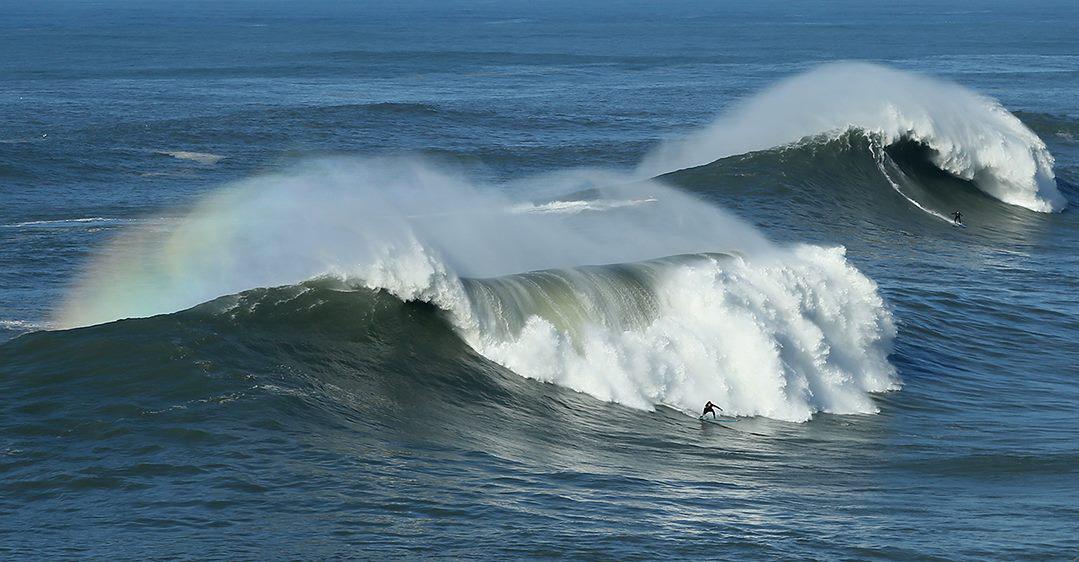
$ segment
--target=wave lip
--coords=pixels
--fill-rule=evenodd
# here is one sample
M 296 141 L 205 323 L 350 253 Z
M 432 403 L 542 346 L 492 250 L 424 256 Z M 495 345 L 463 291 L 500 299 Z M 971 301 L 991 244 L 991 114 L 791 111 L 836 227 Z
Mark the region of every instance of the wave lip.
M 1041 212 L 1061 211 L 1068 203 L 1058 189 L 1053 168 L 1054 160 L 1043 141 L 997 102 L 952 83 L 867 63 L 831 63 L 787 80 L 744 103 L 700 131 L 684 139 L 663 144 L 640 164 L 641 173 L 654 174 L 706 164 L 723 157 L 792 144 L 808 137 L 827 135 L 836 138 L 853 129 L 879 138 L 885 146 L 904 140 L 918 142 L 929 148 L 932 162 L 943 171 L 972 182 L 982 191 L 1003 202 Z

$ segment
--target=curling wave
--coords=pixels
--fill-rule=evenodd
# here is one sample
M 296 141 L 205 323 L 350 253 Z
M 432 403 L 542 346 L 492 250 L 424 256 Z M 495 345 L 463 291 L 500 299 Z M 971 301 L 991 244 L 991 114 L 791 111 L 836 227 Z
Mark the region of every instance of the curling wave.
M 754 97 L 692 136 L 663 144 L 642 162 L 639 172 L 650 175 L 702 165 L 727 156 L 778 147 L 821 135 L 838 137 L 852 130 L 880 138 L 886 147 L 902 141 L 916 142 L 929 148 L 931 161 L 940 169 L 959 178 L 973 182 L 982 191 L 1003 202 L 1042 212 L 1061 211 L 1068 203 L 1058 189 L 1053 168 L 1054 160 L 1043 141 L 997 102 L 952 83 L 871 64 L 843 62 L 825 65 L 787 80 Z

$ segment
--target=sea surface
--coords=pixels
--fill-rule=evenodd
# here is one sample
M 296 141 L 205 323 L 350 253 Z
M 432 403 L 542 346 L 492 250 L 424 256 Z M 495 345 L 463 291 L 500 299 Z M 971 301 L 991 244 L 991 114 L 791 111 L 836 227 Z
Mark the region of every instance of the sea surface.
M 553 2 L 13 1 L 0 1 L 0 559 L 554 559 L 1073 560 L 1079 554 L 1079 169 L 1079 4 L 1072 2 Z M 723 408 L 718 422 L 697 420 L 708 399 Z

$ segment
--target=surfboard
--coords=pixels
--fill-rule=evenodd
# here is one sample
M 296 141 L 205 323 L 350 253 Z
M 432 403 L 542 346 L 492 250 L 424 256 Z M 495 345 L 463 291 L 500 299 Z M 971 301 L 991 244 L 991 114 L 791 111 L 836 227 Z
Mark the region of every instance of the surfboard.
M 730 422 L 735 422 L 739 421 L 738 419 L 724 418 L 711 419 L 711 418 L 706 419 L 702 418 L 699 418 L 700 421 L 709 423 Z

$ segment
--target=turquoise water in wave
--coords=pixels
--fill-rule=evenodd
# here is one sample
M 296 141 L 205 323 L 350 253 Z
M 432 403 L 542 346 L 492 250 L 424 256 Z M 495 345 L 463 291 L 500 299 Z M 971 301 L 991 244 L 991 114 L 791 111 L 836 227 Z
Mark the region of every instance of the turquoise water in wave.
M 919 147 L 888 147 L 908 194 L 927 206 L 962 207 L 969 227 L 955 228 L 915 208 L 881 176 L 872 139 L 861 136 L 790 150 L 714 155 L 718 162 L 665 176 L 666 184 L 730 211 L 778 243 L 844 246 L 848 263 L 874 282 L 897 327 L 889 360 L 901 389 L 865 394 L 877 413 L 815 413 L 809 421 L 750 414 L 726 427 L 700 423 L 676 408 L 647 408 L 585 387 L 528 379 L 463 334 L 440 304 L 322 280 L 246 286 L 189 310 L 62 331 L 55 314 L 91 266 L 130 230 L 164 228 L 232 181 L 268 191 L 266 176 L 322 157 L 408 156 L 446 167 L 539 205 L 571 199 L 568 191 L 518 180 L 582 166 L 629 171 L 660 142 L 685 136 L 769 85 L 834 60 L 861 60 L 949 80 L 999 101 L 1040 137 L 1054 157 L 1057 186 L 1073 207 L 1079 199 L 1079 10 L 1073 2 L 870 5 L 850 1 L 790 6 L 781 3 L 417 2 L 383 6 L 321 2 L 48 2 L 0 4 L 0 246 L 0 558 L 381 559 L 387 558 L 756 559 L 1071 559 L 1079 555 L 1079 303 L 1079 227 L 1074 210 L 1040 214 L 1002 203 L 929 167 Z M 631 331 L 654 320 L 657 295 L 627 265 L 520 277 L 484 270 L 465 283 L 470 294 L 535 305 L 534 286 L 546 291 L 542 310 L 577 330 L 604 310 L 582 313 L 556 282 L 607 277 L 637 289 L 617 331 Z M 612 216 L 623 224 L 651 221 L 647 192 L 625 199 L 636 206 L 588 208 L 567 221 Z M 597 288 L 592 297 L 614 309 L 617 298 Z M 758 406 L 751 397 L 727 406 L 750 413 Z M 501 240 L 477 236 L 477 253 Z M 526 314 L 499 328 L 521 331 Z M 283 238 L 261 245 L 270 257 Z M 728 252 L 704 243 L 692 252 Z

